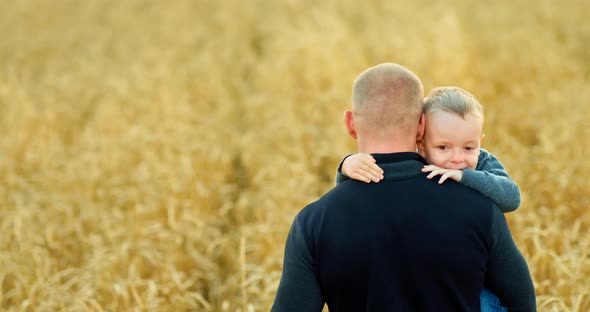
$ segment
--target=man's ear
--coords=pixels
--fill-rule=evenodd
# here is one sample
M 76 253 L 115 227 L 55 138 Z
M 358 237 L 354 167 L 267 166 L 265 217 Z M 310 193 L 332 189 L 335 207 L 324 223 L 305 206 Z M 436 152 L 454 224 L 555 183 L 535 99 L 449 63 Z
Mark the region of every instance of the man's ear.
M 353 112 L 349 110 L 346 110 L 344 114 L 344 120 L 347 130 L 349 134 L 353 139 L 357 139 L 357 135 L 354 123 L 353 114 Z
M 420 117 L 418 128 L 417 127 L 416 140 L 417 142 L 422 140 L 424 135 L 425 129 L 425 124 L 426 122 L 424 113 L 422 113 Z
M 423 157 L 425 157 L 425 144 L 423 139 L 422 139 L 418 141 L 417 142 L 417 152 Z

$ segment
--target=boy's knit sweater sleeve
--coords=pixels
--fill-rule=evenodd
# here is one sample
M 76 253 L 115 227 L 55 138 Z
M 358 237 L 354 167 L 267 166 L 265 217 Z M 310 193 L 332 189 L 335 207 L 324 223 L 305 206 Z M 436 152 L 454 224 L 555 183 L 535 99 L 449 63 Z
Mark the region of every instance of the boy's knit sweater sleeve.
M 510 212 L 515 210 L 519 207 L 521 199 L 519 187 L 510 177 L 498 159 L 493 155 L 484 149 L 481 149 L 478 164 L 475 170 L 471 169 L 464 169 L 461 183 L 480 192 L 484 195 L 490 198 L 500 207 L 503 212 Z

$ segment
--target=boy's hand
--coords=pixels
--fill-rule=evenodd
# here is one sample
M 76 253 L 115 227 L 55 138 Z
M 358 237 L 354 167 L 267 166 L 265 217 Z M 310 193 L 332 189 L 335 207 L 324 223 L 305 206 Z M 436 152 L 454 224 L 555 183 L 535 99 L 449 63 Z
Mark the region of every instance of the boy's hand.
M 434 165 L 426 165 L 422 168 L 422 172 L 431 172 L 426 178 L 430 179 L 438 175 L 442 175 L 438 182 L 441 185 L 445 180 L 449 178 L 457 182 L 461 182 L 463 174 L 463 170 L 450 169 L 446 169 L 438 167 Z
M 363 181 L 367 183 L 374 182 L 378 182 L 383 179 L 383 170 L 376 164 L 376 160 L 370 154 L 362 153 L 357 153 L 346 158 L 342 165 L 342 172 L 352 179 Z

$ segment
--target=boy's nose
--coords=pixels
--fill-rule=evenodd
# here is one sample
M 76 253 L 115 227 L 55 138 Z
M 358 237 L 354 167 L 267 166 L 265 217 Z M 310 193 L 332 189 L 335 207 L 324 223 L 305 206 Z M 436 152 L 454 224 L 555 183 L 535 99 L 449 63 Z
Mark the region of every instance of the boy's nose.
M 451 161 L 454 162 L 463 162 L 463 156 L 462 154 L 458 152 L 454 152 L 451 157 Z

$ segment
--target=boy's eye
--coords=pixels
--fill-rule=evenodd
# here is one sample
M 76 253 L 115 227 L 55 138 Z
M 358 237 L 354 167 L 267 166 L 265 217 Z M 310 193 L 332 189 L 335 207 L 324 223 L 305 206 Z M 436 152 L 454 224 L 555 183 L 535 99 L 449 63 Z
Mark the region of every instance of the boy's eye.
M 437 149 L 442 150 L 446 150 L 447 148 L 447 146 L 444 146 L 440 145 L 442 146 L 436 146 Z
M 473 147 L 465 147 L 466 150 L 471 151 L 475 150 L 475 148 Z

